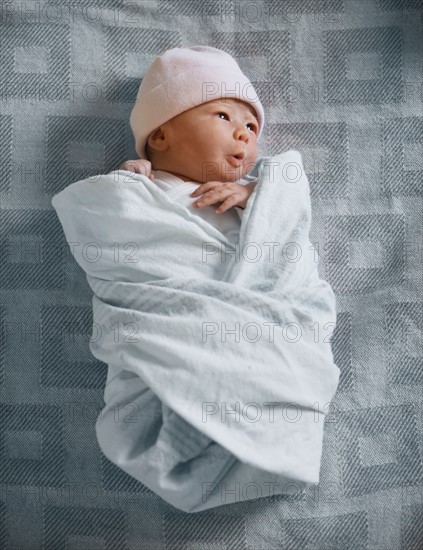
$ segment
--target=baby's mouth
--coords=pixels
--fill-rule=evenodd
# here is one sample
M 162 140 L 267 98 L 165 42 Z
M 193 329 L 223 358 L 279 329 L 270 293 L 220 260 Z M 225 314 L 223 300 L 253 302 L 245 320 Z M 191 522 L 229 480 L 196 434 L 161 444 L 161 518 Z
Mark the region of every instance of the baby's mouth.
M 227 155 L 227 156 L 229 163 L 236 167 L 238 167 L 242 165 L 243 163 L 242 161 L 245 155 L 246 154 L 242 152 L 240 153 Z

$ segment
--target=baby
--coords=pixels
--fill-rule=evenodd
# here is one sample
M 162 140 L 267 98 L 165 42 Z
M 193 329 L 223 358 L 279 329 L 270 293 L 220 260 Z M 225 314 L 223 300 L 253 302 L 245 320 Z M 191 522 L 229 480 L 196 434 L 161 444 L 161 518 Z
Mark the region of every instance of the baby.
M 136 143 L 136 150 L 141 159 L 126 161 L 118 168 L 147 176 L 176 200 L 185 204 L 192 212 L 202 216 L 228 234 L 239 229 L 240 219 L 257 180 L 248 175 L 255 165 L 257 158 L 257 143 L 264 124 L 264 111 L 251 83 L 230 55 L 213 47 L 196 46 L 189 48 L 173 48 L 156 58 L 145 74 L 140 86 L 130 120 Z M 207 207 L 219 203 L 215 212 L 210 209 L 200 214 L 197 208 Z M 216 214 L 223 214 L 223 219 L 217 219 Z
M 333 327 L 336 321 L 335 296 L 329 284 L 319 278 L 316 252 L 309 239 L 311 220 L 310 189 L 299 151 L 289 150 L 258 163 L 256 184 L 246 179 L 257 158 L 257 143 L 264 124 L 263 109 L 250 82 L 230 55 L 212 47 L 174 48 L 155 59 L 142 81 L 130 119 L 139 160 L 123 163 L 121 171 L 75 182 L 53 197 L 52 203 L 64 228 L 67 242 L 86 246 L 70 246 L 93 291 L 93 330 L 90 349 L 96 359 L 109 364 L 104 396 L 105 405 L 96 422 L 96 438 L 106 458 L 180 510 L 195 512 L 225 504 L 227 491 L 254 484 L 258 491 L 241 491 L 240 500 L 289 492 L 319 481 L 325 410 L 336 390 L 340 374 L 326 339 L 316 338 L 312 326 Z M 87 246 L 97 246 L 95 262 L 84 253 Z M 290 244 L 297 247 L 294 261 L 283 253 Z M 259 255 L 237 253 L 252 243 Z M 296 165 L 299 177 L 288 178 L 287 167 Z M 285 329 L 291 324 L 297 328 L 287 342 Z M 192 207 L 202 194 L 203 208 Z M 297 412 L 286 413 L 286 404 Z M 246 331 L 253 324 L 258 332 Z

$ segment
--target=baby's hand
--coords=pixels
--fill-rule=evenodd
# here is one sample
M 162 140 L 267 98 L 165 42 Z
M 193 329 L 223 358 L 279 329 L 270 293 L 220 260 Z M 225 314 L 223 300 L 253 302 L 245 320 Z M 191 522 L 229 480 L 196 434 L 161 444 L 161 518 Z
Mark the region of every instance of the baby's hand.
M 192 196 L 204 195 L 200 199 L 194 202 L 192 206 L 200 207 L 222 202 L 222 204 L 217 208 L 216 213 L 219 214 L 224 212 L 235 205 L 245 209 L 249 198 L 255 187 L 255 182 L 251 182 L 247 184 L 242 184 L 235 182 L 227 182 L 211 181 L 200 185 L 191 195 Z
M 118 169 L 123 170 L 131 171 L 145 176 L 154 181 L 154 175 L 151 174 L 151 169 L 152 167 L 151 162 L 145 159 L 138 159 L 136 160 L 129 160 L 124 162 Z

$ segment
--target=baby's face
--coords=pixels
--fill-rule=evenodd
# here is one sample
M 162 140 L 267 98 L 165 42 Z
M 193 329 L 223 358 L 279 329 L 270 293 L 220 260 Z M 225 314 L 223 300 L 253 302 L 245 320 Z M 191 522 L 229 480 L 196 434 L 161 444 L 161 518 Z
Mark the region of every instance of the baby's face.
M 233 98 L 225 98 L 208 102 L 184 112 L 167 122 L 165 131 L 168 147 L 153 169 L 160 169 L 168 171 L 177 175 L 186 181 L 196 181 L 202 183 L 212 180 L 226 182 L 239 180 L 251 171 L 256 163 L 257 155 L 257 142 L 259 127 L 253 107 L 247 103 Z M 234 159 L 231 155 L 239 155 L 239 159 Z

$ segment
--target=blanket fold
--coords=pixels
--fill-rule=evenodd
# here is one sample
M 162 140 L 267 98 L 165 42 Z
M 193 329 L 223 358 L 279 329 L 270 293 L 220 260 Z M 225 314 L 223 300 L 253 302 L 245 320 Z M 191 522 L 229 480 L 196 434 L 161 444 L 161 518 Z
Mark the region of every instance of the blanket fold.
M 218 490 L 227 483 L 242 486 L 253 482 L 261 489 L 271 486 L 273 494 L 230 493 L 236 501 L 292 491 L 292 484 L 300 489 L 319 480 L 324 420 L 338 385 L 340 371 L 334 363 L 329 339 L 336 322 L 336 298 L 329 284 L 318 276 L 318 254 L 309 240 L 311 220 L 310 192 L 300 153 L 292 150 L 260 160 L 258 180 L 241 220 L 239 243 L 232 245 L 218 229 L 171 199 L 147 177 L 121 170 L 73 183 L 51 199 L 73 254 L 85 273 L 93 294 L 93 331 L 89 347 L 94 356 L 109 365 L 104 407 L 95 426 L 100 447 L 110 460 L 179 509 L 191 512 L 229 503 Z

